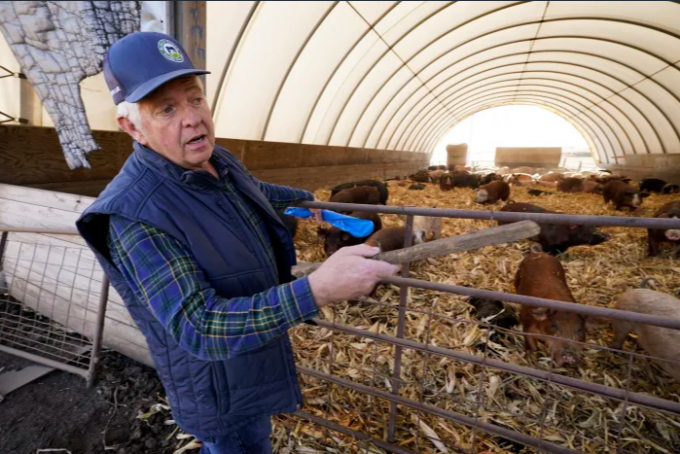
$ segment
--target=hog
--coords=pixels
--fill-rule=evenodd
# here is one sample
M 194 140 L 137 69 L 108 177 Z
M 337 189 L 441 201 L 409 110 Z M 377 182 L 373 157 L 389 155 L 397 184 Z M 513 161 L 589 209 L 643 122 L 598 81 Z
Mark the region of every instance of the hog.
M 623 207 L 628 207 L 630 211 L 634 211 L 638 209 L 642 202 L 642 199 L 649 196 L 649 193 L 641 193 L 636 189 L 624 182 L 616 179 L 605 184 L 603 192 L 605 205 L 611 201 L 614 202 L 616 210 L 621 211 Z
M 592 180 L 584 180 L 583 183 L 583 192 L 587 193 L 591 193 L 602 194 L 604 186 L 603 185 Z
M 501 301 L 493 300 L 485 298 L 471 297 L 468 302 L 476 309 L 473 312 L 477 319 L 481 320 L 485 320 L 489 322 L 489 324 L 497 326 L 501 328 L 509 329 L 515 326 L 519 323 L 517 318 L 511 309 L 505 306 Z
M 539 177 L 539 181 L 548 182 L 556 182 L 563 178 L 563 176 L 561 173 L 551 172 L 550 173 L 542 175 Z
M 522 186 L 527 183 L 530 183 L 534 181 L 534 179 L 531 175 L 515 173 L 516 174 L 511 174 L 506 176 L 504 180 L 508 183 L 517 186 Z
M 662 190 L 663 195 L 664 194 L 671 194 L 680 193 L 680 186 L 676 184 L 667 184 Z
M 669 362 L 664 360 L 678 361 L 680 357 L 680 331 L 676 330 L 627 321 L 619 320 L 612 320 L 614 339 L 611 347 L 615 349 L 621 349 L 629 333 L 633 332 L 637 337 L 637 342 L 649 355 L 661 359 L 653 359 L 656 363 L 677 381 L 680 382 L 680 364 L 676 362 Z M 680 300 L 668 294 L 647 289 L 640 288 L 628 290 L 620 296 L 615 305 L 616 309 L 673 319 L 680 319 Z
M 680 246 L 680 229 L 647 229 L 648 235 L 648 252 L 651 257 L 659 255 L 660 250 L 660 244 L 665 242 L 674 243 Z M 680 201 L 665 203 L 654 215 L 655 218 L 680 219 Z M 676 257 L 680 251 L 679 247 L 675 252 Z
M 597 245 L 607 241 L 610 237 L 605 233 L 601 232 L 596 228 L 592 226 L 579 225 L 549 224 L 540 223 L 541 230 L 537 237 L 532 238 L 532 240 L 539 242 L 543 251 L 548 254 L 555 255 L 565 252 L 569 247 L 583 245 Z M 505 212 L 548 213 L 556 213 L 533 204 L 512 202 L 505 205 L 500 211 Z M 511 223 L 510 221 L 499 221 L 498 224 L 503 225 Z
M 520 173 L 525 174 L 529 174 L 531 175 L 535 173 L 535 169 L 531 167 L 527 166 L 521 166 L 511 170 L 511 173 L 515 174 Z
M 363 186 L 359 187 L 342 190 L 330 198 L 330 202 L 337 203 L 345 203 L 366 204 L 377 205 L 380 201 L 380 195 L 378 191 L 375 187 Z M 339 213 L 348 214 L 350 211 L 342 211 L 338 210 Z
M 436 183 L 440 181 L 440 178 L 447 172 L 444 170 L 436 170 L 432 171 L 428 171 L 430 179 L 431 182 Z
M 413 229 L 412 229 L 414 237 L 413 244 L 420 244 L 430 239 L 430 234 L 432 234 L 432 240 L 436 240 L 441 237 L 442 223 L 442 217 L 435 217 L 415 216 L 413 223 Z
M 507 201 L 510 195 L 510 186 L 505 181 L 494 181 L 479 188 L 476 194 L 475 202 L 482 204 L 493 204 L 499 200 Z
M 436 170 L 440 170 L 447 171 L 448 169 L 446 165 L 438 165 Z
M 410 180 L 421 183 L 426 183 L 430 181 L 430 178 L 427 170 L 421 170 L 412 175 L 408 176 Z
M 667 184 L 667 182 L 661 179 L 655 178 L 645 178 L 640 181 L 639 189 L 640 191 L 661 193 L 663 189 Z
M 583 192 L 584 188 L 584 180 L 577 178 L 565 178 L 557 182 L 557 190 L 562 192 L 569 193 L 574 193 Z
M 585 317 L 575 313 L 544 308 L 539 308 L 523 305 L 520 314 L 520 319 L 525 333 L 559 337 L 559 339 L 546 338 L 545 340 L 553 349 L 553 360 L 559 368 L 565 363 L 575 363 L 574 357 L 569 353 L 569 349 L 582 350 L 582 345 L 573 342 L 585 342 Z M 543 253 L 530 253 L 521 262 L 515 276 L 514 283 L 517 294 L 574 303 L 576 302 L 566 282 L 565 272 L 559 260 L 553 256 Z M 537 351 L 537 340 L 535 336 L 525 336 L 525 346 L 528 351 Z
M 280 210 L 276 210 L 276 214 L 285 226 L 289 232 L 292 238 L 294 238 L 296 234 L 298 225 L 298 221 L 296 217 L 284 214 L 285 208 Z
M 510 168 L 506 166 L 502 166 L 504 167 L 499 168 L 497 172 L 498 174 L 502 175 L 506 175 L 510 173 L 511 173 Z
M 429 171 L 431 171 L 438 170 L 438 166 L 430 166 L 426 169 Z
M 502 176 L 496 173 L 487 173 L 489 174 L 481 175 L 479 177 L 479 184 L 481 185 L 485 185 L 490 183 L 493 181 L 502 180 L 503 178 Z
M 411 190 L 423 190 L 427 187 L 423 184 L 419 183 L 417 184 L 413 184 L 411 185 L 406 189 Z
M 374 180 L 364 180 L 360 181 L 345 183 L 336 186 L 331 189 L 331 197 L 343 190 L 357 187 L 368 186 L 375 187 L 378 191 L 380 195 L 380 204 L 386 205 L 389 196 L 389 192 L 388 185 L 380 181 Z
M 475 189 L 479 187 L 479 180 L 477 176 L 466 173 L 462 173 L 453 175 L 452 181 L 453 187 L 466 187 Z
M 440 180 L 439 182 L 440 190 L 444 191 L 448 191 L 453 189 L 454 187 L 453 179 L 453 175 L 449 174 L 448 175 L 444 175 Z
M 328 258 L 338 250 L 344 247 L 356 245 L 363 243 L 368 239 L 370 235 L 363 237 L 353 237 L 350 233 L 343 231 L 336 227 L 332 227 L 328 229 L 320 227 L 317 231 L 318 236 L 324 240 L 324 249 Z M 380 216 L 376 213 L 360 212 L 352 212 L 350 216 L 371 221 L 373 222 L 374 228 L 372 234 L 382 229 L 382 224 Z
M 404 243 L 406 228 L 405 226 L 393 226 L 384 228 L 379 231 L 372 234 L 365 242 L 367 245 L 375 247 L 379 247 L 382 252 L 387 252 L 404 248 Z

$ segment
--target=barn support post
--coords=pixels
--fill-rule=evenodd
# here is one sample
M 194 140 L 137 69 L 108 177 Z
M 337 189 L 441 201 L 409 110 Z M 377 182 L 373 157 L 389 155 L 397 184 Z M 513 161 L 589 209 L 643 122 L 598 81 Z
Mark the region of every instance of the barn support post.
M 183 1 L 179 2 L 166 2 L 173 6 L 167 10 L 171 11 L 172 19 L 169 23 L 174 24 L 171 33 L 180 43 L 184 48 L 195 67 L 202 69 L 206 69 L 207 27 L 206 11 L 207 11 L 206 1 Z M 205 75 L 198 76 L 205 87 Z

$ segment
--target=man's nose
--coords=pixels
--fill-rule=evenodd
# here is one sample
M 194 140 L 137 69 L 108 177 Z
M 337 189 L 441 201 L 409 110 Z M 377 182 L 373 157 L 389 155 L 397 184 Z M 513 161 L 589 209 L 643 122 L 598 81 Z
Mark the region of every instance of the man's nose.
M 200 116 L 189 106 L 185 106 L 182 110 L 182 126 L 187 127 L 193 127 L 199 124 L 201 120 Z

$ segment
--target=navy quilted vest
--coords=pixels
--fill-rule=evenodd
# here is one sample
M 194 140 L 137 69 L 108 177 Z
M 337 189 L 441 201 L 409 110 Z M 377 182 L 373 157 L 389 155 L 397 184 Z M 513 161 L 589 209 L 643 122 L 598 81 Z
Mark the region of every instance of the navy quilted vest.
M 174 418 L 182 429 L 199 437 L 220 436 L 238 428 L 248 416 L 270 415 L 295 411 L 302 402 L 289 337 L 285 335 L 256 350 L 222 361 L 204 361 L 184 351 L 170 336 L 143 303 L 137 300 L 111 261 L 107 245 L 109 214 L 117 214 L 155 226 L 190 247 L 213 288 L 224 298 L 249 296 L 293 279 L 289 270 L 295 263 L 295 251 L 289 234 L 258 187 L 253 183 L 235 157 L 225 149 L 216 146 L 214 152 L 225 161 L 234 185 L 265 219 L 277 260 L 279 283 L 266 265 L 265 251 L 250 228 L 232 208 L 219 181 L 204 171 L 187 171 L 135 141 L 133 154 L 128 158 L 121 171 L 77 221 L 77 227 L 125 303 L 131 315 L 146 338 L 158 373 L 166 390 Z

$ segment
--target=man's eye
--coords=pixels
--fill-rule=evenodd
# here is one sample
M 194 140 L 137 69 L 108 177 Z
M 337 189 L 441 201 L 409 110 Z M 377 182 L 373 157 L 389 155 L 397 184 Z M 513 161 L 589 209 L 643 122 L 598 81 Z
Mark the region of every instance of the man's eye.
M 198 97 L 194 99 L 194 103 L 196 104 L 200 104 L 203 100 L 203 98 L 202 97 Z
M 173 109 L 173 107 L 171 106 L 167 106 L 161 110 L 161 113 L 165 114 L 169 114 L 172 113 Z

